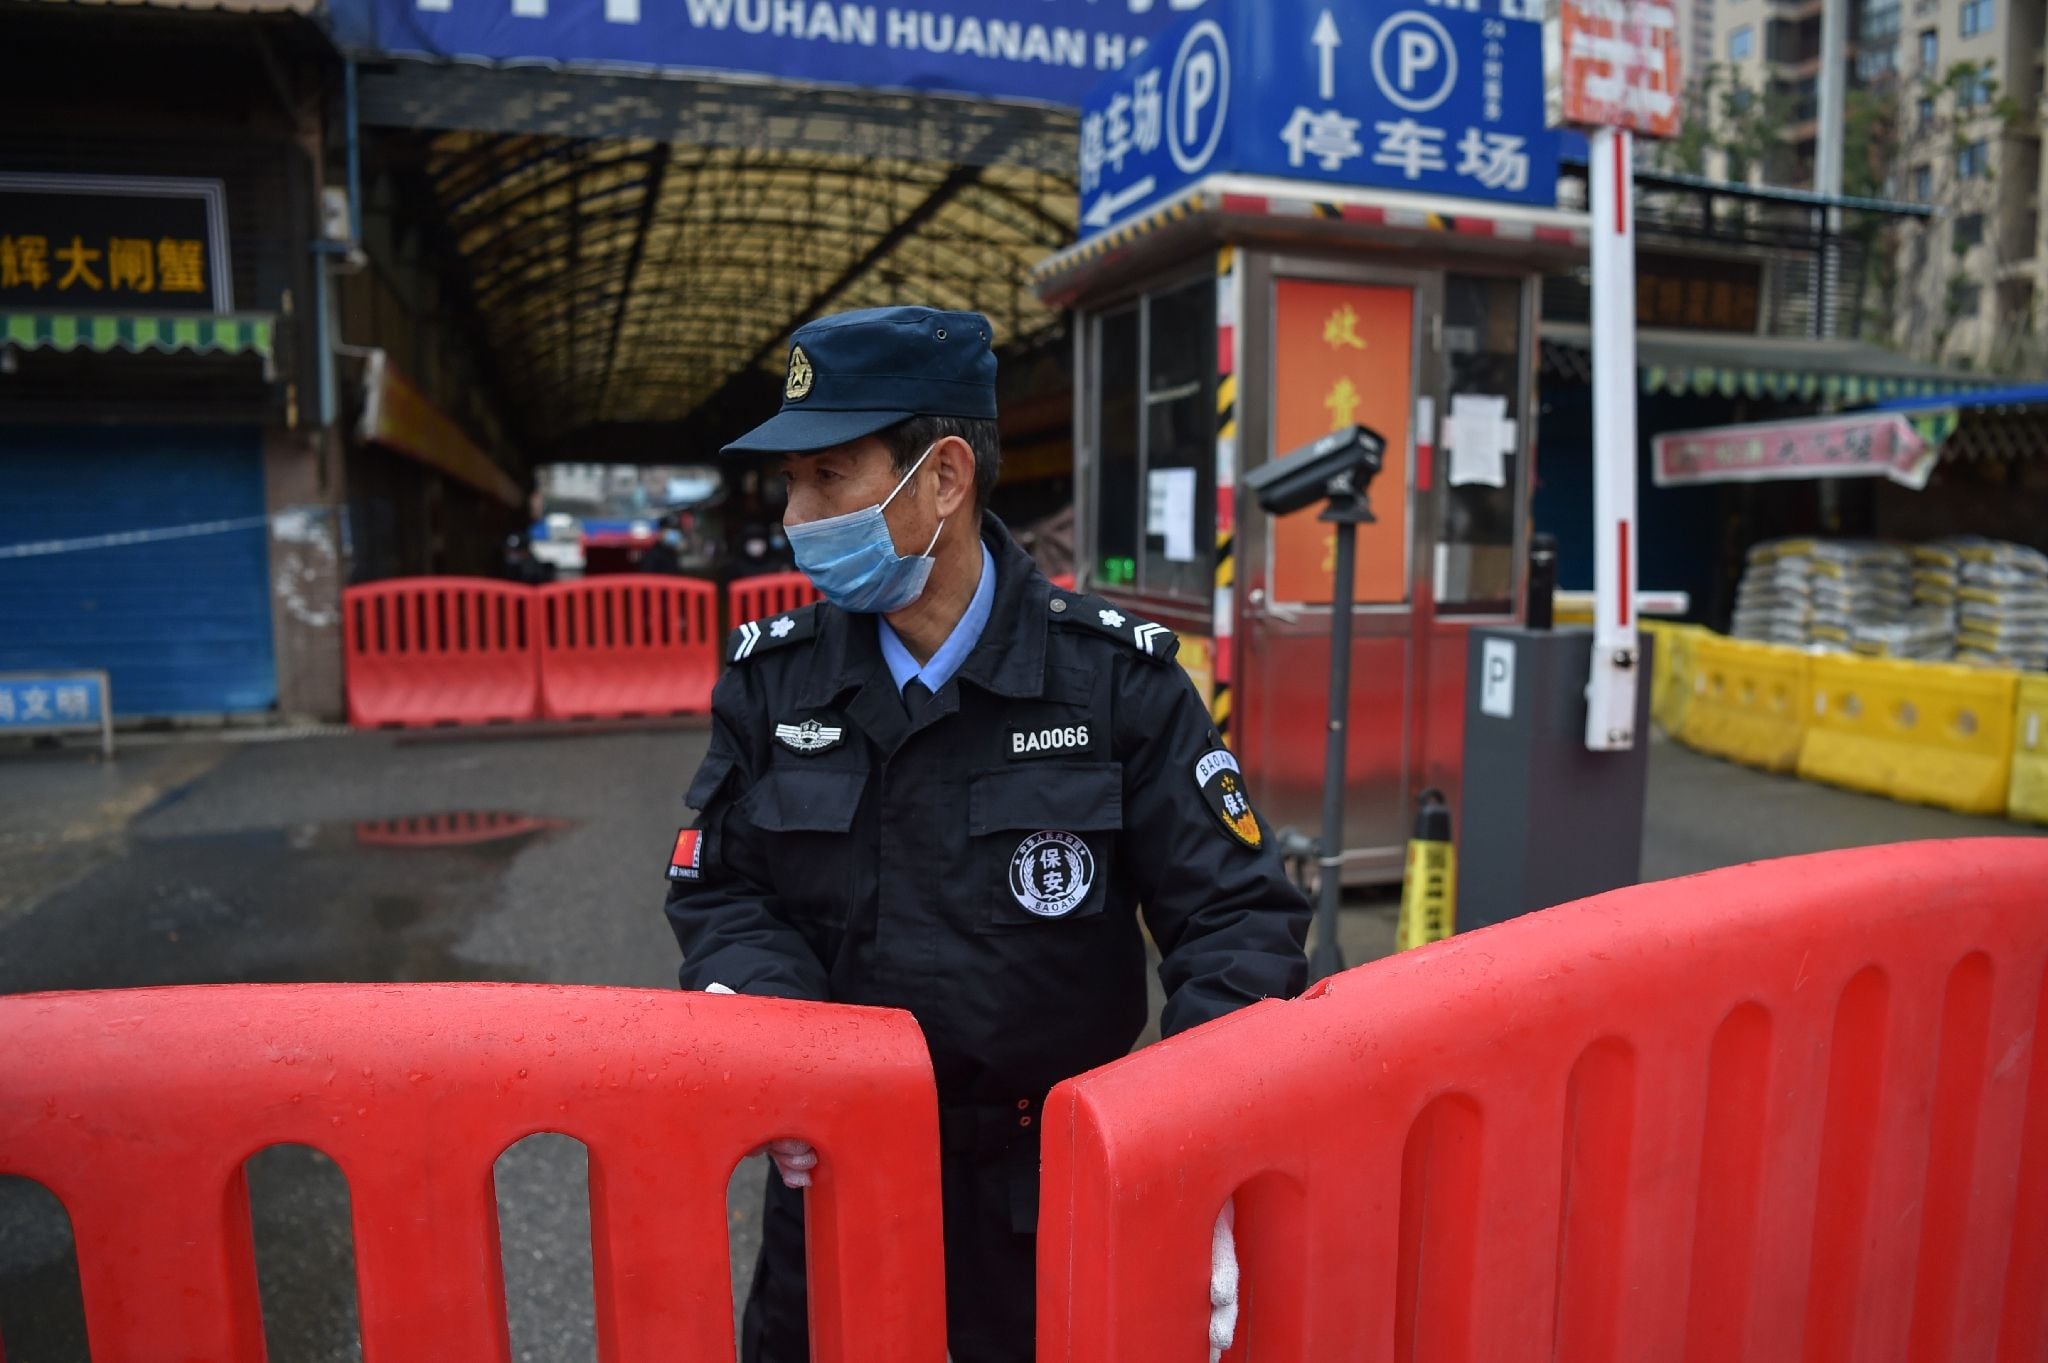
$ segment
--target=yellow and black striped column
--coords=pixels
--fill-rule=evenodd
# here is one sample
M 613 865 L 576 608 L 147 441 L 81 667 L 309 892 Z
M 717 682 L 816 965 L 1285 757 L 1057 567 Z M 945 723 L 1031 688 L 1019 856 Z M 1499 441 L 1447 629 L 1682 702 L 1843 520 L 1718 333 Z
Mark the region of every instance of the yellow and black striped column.
M 1236 247 L 1225 245 L 1217 254 L 1217 363 L 1215 467 L 1216 477 L 1216 546 L 1213 580 L 1211 715 L 1215 727 L 1227 742 L 1231 733 L 1235 653 L 1235 492 L 1238 464 L 1238 351 L 1241 298 Z

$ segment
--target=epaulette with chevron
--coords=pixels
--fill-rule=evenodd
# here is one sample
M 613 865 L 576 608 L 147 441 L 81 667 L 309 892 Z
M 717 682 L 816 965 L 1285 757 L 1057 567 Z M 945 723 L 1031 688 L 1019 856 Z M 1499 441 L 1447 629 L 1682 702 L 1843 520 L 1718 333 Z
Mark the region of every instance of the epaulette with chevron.
M 729 639 L 726 658 L 729 663 L 740 663 L 778 649 L 814 638 L 818 628 L 818 606 L 814 603 L 792 611 L 743 624 L 733 631 Z
M 1054 589 L 1050 596 L 1049 607 L 1053 623 L 1080 629 L 1112 638 L 1160 663 L 1174 661 L 1180 640 L 1168 627 L 1145 620 L 1102 598 Z

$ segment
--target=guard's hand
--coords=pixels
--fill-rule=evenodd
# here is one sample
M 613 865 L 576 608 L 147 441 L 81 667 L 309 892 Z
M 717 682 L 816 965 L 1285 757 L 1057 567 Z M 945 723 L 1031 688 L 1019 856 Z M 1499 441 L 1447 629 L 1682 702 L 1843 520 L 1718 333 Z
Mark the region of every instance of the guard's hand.
M 801 1140 L 784 1139 L 771 1142 L 753 1153 L 769 1155 L 786 1187 L 793 1190 L 799 1190 L 811 1186 L 811 1171 L 816 1167 L 818 1159 L 814 1148 Z M 712 994 L 737 995 L 735 991 L 719 982 L 712 982 L 703 992 Z
M 1239 1271 L 1234 1238 L 1234 1199 L 1226 1202 L 1215 1224 L 1212 1239 L 1212 1259 L 1210 1285 L 1211 1312 L 1209 1326 L 1210 1363 L 1218 1363 L 1224 1351 L 1230 1348 L 1236 1332 L 1239 1296 Z
M 794 1191 L 811 1186 L 811 1172 L 819 1161 L 813 1147 L 803 1141 L 792 1139 L 783 1139 L 771 1142 L 757 1153 L 766 1153 L 773 1162 L 785 1186 Z

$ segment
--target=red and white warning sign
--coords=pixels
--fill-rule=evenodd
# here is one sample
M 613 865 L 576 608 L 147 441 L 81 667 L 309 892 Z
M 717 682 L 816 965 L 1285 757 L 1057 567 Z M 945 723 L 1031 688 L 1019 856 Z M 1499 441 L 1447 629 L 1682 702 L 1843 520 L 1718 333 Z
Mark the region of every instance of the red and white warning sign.
M 1673 137 L 1679 128 L 1681 83 L 1679 32 L 1675 0 L 1554 0 L 1546 25 L 1546 106 L 1550 124 L 1625 128 L 1651 137 Z

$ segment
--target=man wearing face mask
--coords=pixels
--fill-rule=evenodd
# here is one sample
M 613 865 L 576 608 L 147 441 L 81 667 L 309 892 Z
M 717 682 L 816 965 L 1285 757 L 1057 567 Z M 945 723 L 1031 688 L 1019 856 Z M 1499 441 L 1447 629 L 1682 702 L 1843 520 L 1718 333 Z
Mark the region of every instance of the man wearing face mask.
M 711 745 L 685 799 L 701 816 L 675 843 L 666 910 L 684 955 L 683 988 L 909 1009 L 924 1030 L 939 1090 L 950 1355 L 956 1363 L 1024 1363 L 1032 1357 L 1039 1112 L 1051 1086 L 1126 1054 L 1147 1021 L 1145 927 L 1160 950 L 1167 1035 L 1304 986 L 1307 904 L 1289 881 L 1193 686 L 1175 661 L 1175 636 L 1100 599 L 1053 588 L 985 507 L 1000 466 L 991 327 L 980 315 L 898 307 L 823 318 L 794 335 L 781 412 L 725 451 L 772 460 L 789 487 L 784 526 L 793 556 L 826 601 L 738 628 L 715 694 Z M 761 1254 L 741 1333 L 744 1363 L 803 1363 L 807 1358 L 801 1191 L 817 1156 L 798 1141 L 772 1145 Z

